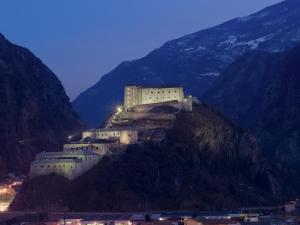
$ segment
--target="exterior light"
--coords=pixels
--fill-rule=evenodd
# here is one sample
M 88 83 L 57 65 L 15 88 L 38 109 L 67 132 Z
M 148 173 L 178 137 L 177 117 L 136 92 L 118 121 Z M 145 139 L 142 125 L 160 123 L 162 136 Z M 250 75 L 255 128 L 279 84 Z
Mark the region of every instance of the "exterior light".
M 68 139 L 71 140 L 72 138 L 72 136 L 69 136 Z
M 120 106 L 118 107 L 117 108 L 117 113 L 121 113 L 122 111 L 122 107 Z

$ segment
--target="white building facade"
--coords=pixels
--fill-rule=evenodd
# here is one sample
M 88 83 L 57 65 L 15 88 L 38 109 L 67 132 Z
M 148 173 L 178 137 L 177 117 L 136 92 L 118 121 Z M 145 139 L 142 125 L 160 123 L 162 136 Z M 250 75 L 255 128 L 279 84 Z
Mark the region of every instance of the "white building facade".
M 57 152 L 42 152 L 36 155 L 36 160 L 31 163 L 30 174 L 30 178 L 37 177 L 35 176 L 40 176 L 52 174 L 56 174 L 61 175 L 71 180 L 76 178 L 82 174 L 90 169 L 98 163 L 101 157 L 101 156 L 93 152 L 85 150 L 86 151 L 79 151 Z

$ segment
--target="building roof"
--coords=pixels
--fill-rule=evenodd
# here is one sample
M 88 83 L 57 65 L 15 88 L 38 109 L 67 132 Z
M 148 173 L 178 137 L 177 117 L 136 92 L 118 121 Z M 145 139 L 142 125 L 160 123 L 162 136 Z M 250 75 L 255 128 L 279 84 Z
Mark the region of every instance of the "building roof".
M 54 152 L 48 152 L 44 151 L 38 154 L 37 153 L 37 158 L 40 157 L 70 157 L 86 155 L 98 155 L 94 152 L 89 150 L 72 150 L 70 151 Z
M 211 219 L 195 218 L 191 218 L 194 219 L 196 221 L 200 222 L 205 225 L 208 224 L 208 225 L 221 224 L 225 224 L 240 223 L 236 220 L 232 219 Z
M 82 160 L 81 160 L 77 158 L 61 159 L 63 158 L 51 158 L 53 159 L 42 160 L 38 159 L 32 162 L 32 164 L 46 164 L 46 163 L 48 164 L 61 163 L 78 164 L 82 163 Z
M 81 221 L 108 221 L 125 220 L 129 220 L 131 219 L 131 215 L 129 214 L 114 214 L 108 215 L 110 214 L 104 215 L 92 214 L 89 214 L 85 215 L 81 215 L 77 217 L 79 217 Z M 66 219 L 75 219 L 74 216 L 75 215 L 68 215 L 67 214 Z
M 106 144 L 107 143 L 103 143 L 99 142 L 101 143 L 93 142 L 71 142 L 73 143 L 65 144 L 64 143 L 64 147 L 80 146 L 85 146 L 83 147 L 90 146 L 98 146 Z
M 117 131 L 115 132 L 126 131 L 138 131 L 138 129 L 133 127 L 118 127 L 114 128 L 106 128 L 92 129 L 85 131 L 82 132 L 112 132 Z
M 124 86 L 127 87 L 135 87 L 148 89 L 153 88 L 153 89 L 162 88 L 183 88 L 182 86 L 169 84 L 165 84 L 161 85 L 163 84 L 155 85 L 142 85 L 131 84 Z

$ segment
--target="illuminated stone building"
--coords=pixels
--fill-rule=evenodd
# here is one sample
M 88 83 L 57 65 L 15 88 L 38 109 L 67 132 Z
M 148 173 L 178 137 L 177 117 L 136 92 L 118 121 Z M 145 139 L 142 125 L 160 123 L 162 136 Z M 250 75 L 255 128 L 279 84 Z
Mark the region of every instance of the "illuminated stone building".
M 90 143 L 80 142 L 78 143 L 74 143 L 64 144 L 63 148 L 65 152 L 66 151 L 82 151 L 86 150 L 94 152 L 100 155 L 102 155 L 106 154 L 109 150 L 109 148 L 111 144 L 105 143 Z
M 98 163 L 102 156 L 113 154 L 122 154 L 127 145 L 140 143 L 138 141 L 161 140 L 164 138 L 164 133 L 157 130 L 161 129 L 163 121 L 173 121 L 175 118 L 175 112 L 153 112 L 153 109 L 162 108 L 167 106 L 178 111 L 183 110 L 192 111 L 193 100 L 192 96 L 184 97 L 183 87 L 153 87 L 131 86 L 126 86 L 124 94 L 124 107 L 120 106 L 117 108 L 117 112 L 108 119 L 106 127 L 101 129 L 93 129 L 82 132 L 82 139 L 78 142 L 73 142 L 65 144 L 62 152 L 41 152 L 36 156 L 36 160 L 31 163 L 30 177 L 40 176 L 55 173 L 66 177 L 71 180 L 79 176 L 93 167 Z M 114 126 L 117 120 L 130 121 L 150 121 L 151 126 L 143 124 L 138 126 L 129 123 L 121 126 Z M 159 121 L 159 126 L 157 125 L 155 120 Z M 72 137 L 68 138 L 71 142 Z M 144 140 L 142 137 L 144 132 Z
M 82 139 L 90 138 L 91 139 L 113 140 L 121 144 L 125 144 L 126 145 L 130 144 L 134 144 L 138 142 L 138 130 L 126 128 L 106 128 L 102 129 L 94 129 L 82 132 Z
M 61 175 L 71 180 L 74 179 L 90 169 L 98 163 L 101 157 L 99 154 L 86 150 L 82 151 L 75 151 L 53 152 L 41 152 L 36 156 L 36 160 L 31 163 L 30 173 L 30 177 L 42 176 L 54 173 L 55 174 Z
M 183 88 L 181 87 L 152 87 L 132 86 L 126 86 L 125 89 L 124 100 L 124 104 L 125 110 L 134 106 L 148 104 L 165 102 L 172 101 L 176 100 L 180 102 L 184 100 L 184 95 Z

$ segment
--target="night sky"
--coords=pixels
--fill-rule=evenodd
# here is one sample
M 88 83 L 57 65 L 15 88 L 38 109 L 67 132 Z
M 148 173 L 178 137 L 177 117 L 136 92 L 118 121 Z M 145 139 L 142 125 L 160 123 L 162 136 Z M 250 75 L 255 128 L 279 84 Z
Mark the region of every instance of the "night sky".
M 280 2 L 280 0 L 53 0 L 49 1 L 33 0 L 1 0 L 0 7 L 0 30 L 10 41 L 28 48 L 40 58 L 55 72 L 63 83 L 70 98 L 74 99 L 78 94 L 97 82 L 103 74 L 108 72 L 121 62 L 142 57 L 150 51 L 160 46 L 167 41 L 218 24 L 234 17 L 245 16 L 269 5 Z

